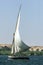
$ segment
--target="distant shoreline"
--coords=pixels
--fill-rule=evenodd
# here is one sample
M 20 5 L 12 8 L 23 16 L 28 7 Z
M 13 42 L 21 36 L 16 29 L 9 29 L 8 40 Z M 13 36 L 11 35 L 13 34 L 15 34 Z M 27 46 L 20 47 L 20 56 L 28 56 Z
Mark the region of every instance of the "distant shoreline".
M 43 46 L 30 46 L 30 49 L 28 50 L 33 51 L 37 51 L 35 50 L 39 49 L 39 51 L 43 50 Z M 4 46 L 11 48 L 12 46 L 12 44 L 4 44 L 0 43 L 0 47 L 6 47 Z

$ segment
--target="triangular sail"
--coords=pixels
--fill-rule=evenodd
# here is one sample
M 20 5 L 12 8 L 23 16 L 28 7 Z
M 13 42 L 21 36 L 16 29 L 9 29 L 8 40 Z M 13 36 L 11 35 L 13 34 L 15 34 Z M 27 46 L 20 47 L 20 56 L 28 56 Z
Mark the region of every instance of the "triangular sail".
M 24 50 L 28 49 L 28 46 L 22 41 L 19 33 L 19 29 L 20 17 L 20 11 L 21 7 L 20 5 L 19 13 L 18 14 L 16 26 L 14 38 L 14 43 L 13 41 L 14 45 L 13 47 L 14 47 L 13 53 L 14 51 L 14 54 L 20 51 L 24 51 Z
M 19 28 L 20 18 L 20 14 L 21 6 L 20 4 L 19 12 L 17 18 L 16 26 L 15 31 L 16 33 L 16 30 L 20 29 Z

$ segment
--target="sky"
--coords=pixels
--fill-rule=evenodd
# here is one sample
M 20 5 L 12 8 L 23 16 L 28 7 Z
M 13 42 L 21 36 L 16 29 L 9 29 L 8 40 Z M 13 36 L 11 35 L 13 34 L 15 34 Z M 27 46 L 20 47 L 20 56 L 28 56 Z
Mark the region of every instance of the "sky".
M 22 5 L 21 10 L 20 15 L 21 13 L 20 27 L 19 28 L 21 39 L 29 46 L 43 46 L 43 0 L 0 0 L 0 43 L 7 43 L 5 44 L 9 43 L 8 44 L 12 43 L 13 35 L 13 34 L 15 31 L 16 22 L 19 9 L 21 3 Z

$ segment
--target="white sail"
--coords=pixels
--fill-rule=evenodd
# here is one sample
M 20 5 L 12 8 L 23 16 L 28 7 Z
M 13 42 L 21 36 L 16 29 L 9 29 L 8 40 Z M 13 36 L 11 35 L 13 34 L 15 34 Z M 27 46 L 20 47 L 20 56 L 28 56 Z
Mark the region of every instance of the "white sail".
M 14 54 L 20 51 L 24 51 L 24 50 L 28 49 L 28 46 L 22 41 L 19 33 L 19 29 L 20 17 L 20 9 L 19 11 L 17 19 L 17 22 L 15 31 L 14 40 L 14 47 L 13 45 L 14 49 L 14 51 L 13 49 Z M 20 6 L 20 8 L 21 8 L 21 7 Z

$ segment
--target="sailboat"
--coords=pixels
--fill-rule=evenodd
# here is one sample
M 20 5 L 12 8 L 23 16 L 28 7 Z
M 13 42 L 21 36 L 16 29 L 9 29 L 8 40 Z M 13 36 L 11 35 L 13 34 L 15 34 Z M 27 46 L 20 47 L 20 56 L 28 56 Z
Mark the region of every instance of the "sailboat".
M 29 45 L 28 47 L 21 39 L 19 31 L 20 18 L 20 14 L 21 6 L 20 6 L 18 15 L 16 24 L 15 33 L 13 33 L 13 38 L 12 45 L 11 54 L 13 54 L 13 56 L 9 56 L 10 58 L 15 59 L 29 59 L 26 55 L 25 57 L 22 53 L 21 55 L 21 52 L 27 51 L 25 50 L 29 49 Z M 20 55 L 19 54 L 20 52 Z M 18 55 L 17 56 L 17 54 L 18 54 Z

